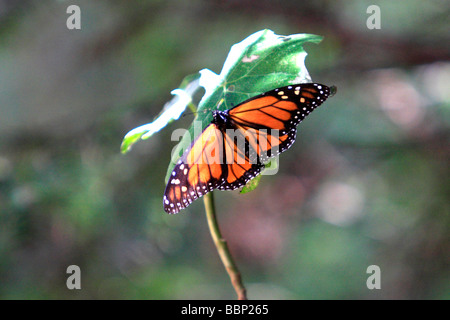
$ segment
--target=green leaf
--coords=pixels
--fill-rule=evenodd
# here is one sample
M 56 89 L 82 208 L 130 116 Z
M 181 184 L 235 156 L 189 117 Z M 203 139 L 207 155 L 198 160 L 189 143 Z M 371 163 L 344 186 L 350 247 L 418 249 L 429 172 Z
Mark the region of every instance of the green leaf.
M 278 170 L 278 162 L 276 157 L 269 162 L 265 165 L 264 171 L 259 175 L 253 179 L 248 182 L 242 189 L 239 193 L 244 194 L 253 191 L 258 186 L 262 176 L 268 173 L 270 175 L 275 174 Z
M 203 130 L 212 120 L 211 110 L 217 109 L 223 111 L 229 109 L 250 98 L 278 87 L 301 83 L 312 82 L 304 63 L 307 54 L 302 47 L 306 42 L 319 43 L 323 38 L 319 36 L 308 34 L 296 34 L 288 36 L 277 35 L 272 31 L 267 29 L 252 34 L 241 42 L 233 45 L 227 57 L 220 75 L 206 69 L 200 71 L 199 85 L 205 88 L 205 94 L 198 105 L 198 112 L 193 124 L 183 137 L 177 146 L 170 162 L 166 176 L 166 183 L 179 158 L 192 142 L 198 130 L 199 121 Z
M 200 73 L 190 75 L 184 78 L 179 88 L 172 91 L 171 94 L 175 95 L 175 97 L 165 104 L 162 111 L 153 122 L 137 127 L 126 134 L 123 139 L 121 146 L 121 152 L 124 154 L 131 150 L 131 148 L 135 143 L 141 139 L 143 140 L 147 139 L 173 121 L 178 119 L 185 110 L 192 102 L 192 97 L 200 87 L 199 83 Z
M 262 177 L 262 175 L 260 174 L 251 180 L 244 186 L 240 192 L 242 194 L 244 194 L 253 191 L 259 184 L 260 180 Z

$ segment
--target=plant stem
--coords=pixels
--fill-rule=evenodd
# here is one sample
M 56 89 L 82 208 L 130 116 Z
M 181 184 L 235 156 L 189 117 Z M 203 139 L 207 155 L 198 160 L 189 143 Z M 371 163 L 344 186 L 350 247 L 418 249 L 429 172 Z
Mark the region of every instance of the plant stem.
M 215 212 L 215 207 L 213 195 L 213 191 L 204 196 L 204 201 L 207 218 L 209 229 L 217 250 L 222 261 L 230 277 L 233 286 L 237 294 L 239 300 L 247 300 L 246 290 L 242 282 L 241 276 L 239 271 L 233 259 L 228 247 L 226 240 L 222 238 Z

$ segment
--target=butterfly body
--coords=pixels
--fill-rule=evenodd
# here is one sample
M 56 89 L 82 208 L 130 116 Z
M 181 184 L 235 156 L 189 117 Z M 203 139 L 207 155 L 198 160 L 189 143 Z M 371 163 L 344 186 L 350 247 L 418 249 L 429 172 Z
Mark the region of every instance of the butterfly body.
M 194 200 L 215 189 L 224 190 L 233 190 L 241 187 L 260 173 L 268 161 L 273 157 L 289 149 L 295 141 L 297 125 L 331 94 L 330 88 L 324 85 L 315 83 L 307 83 L 288 86 L 272 90 L 249 99 L 226 111 L 212 110 L 213 120 L 192 143 L 179 160 L 172 172 L 166 187 L 163 201 L 165 211 L 169 213 L 176 213 L 185 208 Z
M 233 129 L 233 125 L 229 117 L 228 110 L 224 111 L 216 110 L 212 110 L 213 119 L 211 123 L 217 125 L 217 126 L 220 130 Z

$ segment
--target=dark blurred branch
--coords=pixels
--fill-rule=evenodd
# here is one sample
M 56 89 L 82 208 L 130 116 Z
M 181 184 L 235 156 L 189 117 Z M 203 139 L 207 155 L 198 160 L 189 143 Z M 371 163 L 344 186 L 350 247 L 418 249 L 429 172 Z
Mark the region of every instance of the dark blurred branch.
M 382 30 L 368 30 L 362 33 L 359 27 L 359 32 L 351 28 L 349 24 L 342 23 L 342 16 L 335 14 L 340 10 L 339 2 L 329 1 L 317 1 L 305 2 L 291 1 L 275 2 L 266 0 L 258 1 L 247 0 L 243 1 L 216 1 L 216 6 L 210 6 L 207 14 L 201 13 L 211 19 L 216 19 L 218 5 L 228 11 L 232 11 L 237 14 L 249 14 L 255 19 L 263 19 L 267 16 L 274 17 L 278 15 L 289 22 L 285 23 L 296 27 L 299 33 L 313 33 L 325 36 L 325 41 L 333 40 L 339 43 L 342 53 L 338 68 L 353 71 L 371 70 L 378 68 L 420 65 L 437 61 L 445 61 L 450 60 L 450 54 L 448 32 L 442 39 L 436 40 L 438 33 L 433 34 L 434 41 L 430 41 L 424 36 L 427 33 L 421 30 L 424 34 L 412 34 L 408 37 L 397 37 Z M 436 14 L 435 19 L 430 19 L 430 25 L 436 24 L 449 14 L 448 10 L 443 7 L 443 11 Z M 361 11 L 361 15 L 366 15 L 365 11 Z

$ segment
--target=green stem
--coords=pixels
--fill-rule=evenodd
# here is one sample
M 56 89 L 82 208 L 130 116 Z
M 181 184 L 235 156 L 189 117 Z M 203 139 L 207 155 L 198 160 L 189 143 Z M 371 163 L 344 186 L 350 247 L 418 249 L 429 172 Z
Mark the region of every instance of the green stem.
M 204 196 L 204 201 L 207 218 L 209 229 L 217 250 L 222 261 L 230 277 L 233 286 L 237 294 L 239 300 L 247 300 L 246 290 L 242 282 L 241 276 L 239 271 L 233 259 L 228 247 L 226 240 L 222 236 L 219 227 L 215 212 L 215 207 L 213 195 L 213 191 Z

